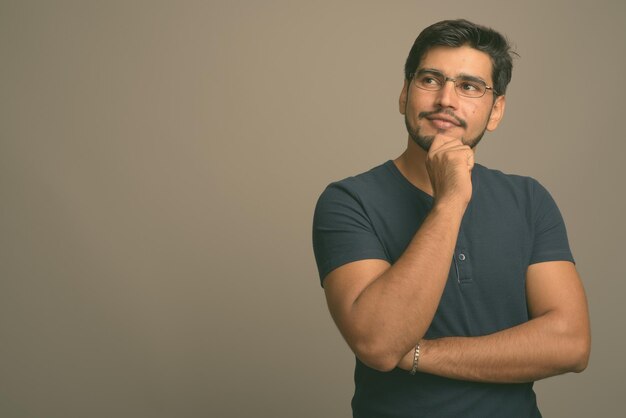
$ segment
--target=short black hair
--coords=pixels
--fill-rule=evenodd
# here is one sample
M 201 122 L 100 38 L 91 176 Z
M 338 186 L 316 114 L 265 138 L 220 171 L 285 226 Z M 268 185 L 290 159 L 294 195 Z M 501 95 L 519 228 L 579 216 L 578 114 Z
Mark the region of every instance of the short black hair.
M 436 46 L 460 47 L 466 45 L 486 53 L 490 56 L 492 64 L 492 71 L 493 87 L 497 95 L 504 95 L 512 76 L 512 61 L 513 55 L 517 55 L 511 48 L 506 38 L 493 29 L 470 22 L 464 19 L 440 21 L 424 29 L 416 39 L 410 51 L 405 64 L 405 77 L 408 81 L 416 71 L 422 58 L 429 49 Z

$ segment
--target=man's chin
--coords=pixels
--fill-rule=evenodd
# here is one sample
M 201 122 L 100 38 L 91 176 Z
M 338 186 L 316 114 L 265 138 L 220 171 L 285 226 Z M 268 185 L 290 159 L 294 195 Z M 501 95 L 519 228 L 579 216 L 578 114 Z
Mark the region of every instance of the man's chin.
M 432 136 L 425 136 L 410 134 L 411 139 L 421 148 L 426 152 L 428 152 L 434 140 L 434 135 Z
M 409 135 L 414 142 L 421 148 L 426 152 L 428 152 L 434 140 L 435 135 L 428 135 L 424 136 L 420 135 L 416 135 L 413 133 L 409 133 Z M 463 143 L 473 149 L 478 145 L 484 134 L 484 130 L 478 137 L 468 141 L 464 137 L 460 138 Z

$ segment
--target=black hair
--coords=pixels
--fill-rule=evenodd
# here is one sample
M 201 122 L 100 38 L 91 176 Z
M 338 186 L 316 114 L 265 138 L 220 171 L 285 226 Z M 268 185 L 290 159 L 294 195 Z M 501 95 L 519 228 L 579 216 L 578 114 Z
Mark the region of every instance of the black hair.
M 416 39 L 408 55 L 405 66 L 405 77 L 408 81 L 417 69 L 422 58 L 429 49 L 436 46 L 460 47 L 466 45 L 486 53 L 490 56 L 492 64 L 492 71 L 493 87 L 497 95 L 504 95 L 512 76 L 512 56 L 517 55 L 511 48 L 506 38 L 496 31 L 490 28 L 472 23 L 464 19 L 440 21 L 424 29 Z

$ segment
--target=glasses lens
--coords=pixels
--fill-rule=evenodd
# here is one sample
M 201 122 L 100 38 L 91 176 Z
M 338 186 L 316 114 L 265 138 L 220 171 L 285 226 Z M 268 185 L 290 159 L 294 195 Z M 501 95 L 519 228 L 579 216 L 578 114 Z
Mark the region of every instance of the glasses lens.
M 443 82 L 442 78 L 432 74 L 428 73 L 421 74 L 416 74 L 413 80 L 416 87 L 426 90 L 431 90 L 433 91 L 441 89 Z
M 468 97 L 480 97 L 484 95 L 486 91 L 486 86 L 482 83 L 477 81 L 467 80 L 458 80 L 455 85 L 458 93 L 460 95 Z

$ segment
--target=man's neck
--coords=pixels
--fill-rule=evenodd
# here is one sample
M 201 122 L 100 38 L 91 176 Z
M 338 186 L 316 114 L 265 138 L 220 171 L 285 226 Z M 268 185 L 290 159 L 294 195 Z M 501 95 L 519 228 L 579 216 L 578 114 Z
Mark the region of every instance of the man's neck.
M 412 184 L 419 189 L 432 196 L 433 192 L 429 176 L 425 165 L 427 156 L 427 152 L 420 148 L 409 136 L 407 148 L 402 154 L 393 161 L 396 166 L 403 176 Z

